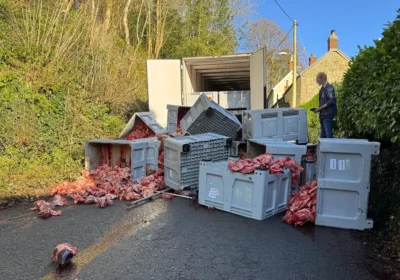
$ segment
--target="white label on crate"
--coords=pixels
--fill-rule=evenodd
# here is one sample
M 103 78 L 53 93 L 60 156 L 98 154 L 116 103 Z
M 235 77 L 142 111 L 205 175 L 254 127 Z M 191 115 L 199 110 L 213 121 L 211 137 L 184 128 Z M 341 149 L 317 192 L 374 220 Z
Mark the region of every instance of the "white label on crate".
M 209 195 L 208 195 L 209 197 L 214 199 L 218 196 L 220 195 L 219 190 L 216 188 L 210 188 Z
M 346 169 L 345 166 L 345 160 L 339 160 L 338 163 L 338 168 L 340 171 L 344 171 Z
M 336 159 L 330 159 L 330 169 L 332 170 L 336 170 L 337 169 L 336 164 L 337 166 L 336 161 L 337 163 Z

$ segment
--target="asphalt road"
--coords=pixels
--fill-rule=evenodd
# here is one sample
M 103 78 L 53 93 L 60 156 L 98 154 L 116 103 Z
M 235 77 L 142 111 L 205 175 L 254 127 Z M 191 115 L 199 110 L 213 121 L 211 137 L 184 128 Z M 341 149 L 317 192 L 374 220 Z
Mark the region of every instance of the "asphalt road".
M 63 216 L 46 219 L 36 218 L 34 211 L 29 211 L 30 204 L 17 206 L 0 212 L 0 279 L 182 279 L 336 279 L 376 279 L 368 271 L 364 261 L 363 233 L 345 230 L 308 226 L 301 228 L 294 228 L 281 222 L 281 216 L 276 216 L 263 221 L 257 221 L 219 211 L 200 207 L 187 200 L 176 198 L 171 201 L 157 200 L 128 211 L 123 201 L 102 210 L 93 205 L 77 205 L 62 207 Z M 62 271 L 48 258 L 56 245 L 66 242 L 76 245 L 79 251 L 72 264 Z

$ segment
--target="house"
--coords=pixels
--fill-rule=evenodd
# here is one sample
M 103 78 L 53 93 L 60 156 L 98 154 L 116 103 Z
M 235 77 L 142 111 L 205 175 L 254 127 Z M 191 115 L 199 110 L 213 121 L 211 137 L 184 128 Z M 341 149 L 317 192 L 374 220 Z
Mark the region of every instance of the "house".
M 315 55 L 311 54 L 308 67 L 298 74 L 296 81 L 297 81 L 297 101 L 295 107 L 310 100 L 314 95 L 318 94 L 320 88 L 316 82 L 316 75 L 320 72 L 324 72 L 327 74 L 329 83 L 337 83 L 342 81 L 345 74 L 349 67 L 350 58 L 344 53 L 338 49 L 338 37 L 334 29 L 328 39 L 328 51 L 321 57 L 318 60 Z M 290 85 L 285 91 L 280 99 L 270 107 L 292 107 L 292 96 L 293 92 L 291 82 Z M 277 86 L 283 81 L 289 80 L 285 77 L 282 81 L 277 84 Z

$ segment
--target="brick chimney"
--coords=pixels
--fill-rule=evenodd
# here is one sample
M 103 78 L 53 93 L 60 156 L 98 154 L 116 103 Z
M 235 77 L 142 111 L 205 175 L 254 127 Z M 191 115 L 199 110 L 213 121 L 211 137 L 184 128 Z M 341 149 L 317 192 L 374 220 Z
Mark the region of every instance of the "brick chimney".
M 314 53 L 312 53 L 309 59 L 309 66 L 311 66 L 314 62 L 315 64 L 315 62 L 317 59 Z
M 331 33 L 330 37 L 328 39 L 328 51 L 330 51 L 332 49 L 338 49 L 338 36 L 336 34 L 335 30 L 332 30 Z
M 284 87 L 284 92 L 286 92 L 289 87 L 288 82 L 288 80 L 286 80 L 286 85 Z
M 293 58 L 292 55 L 289 63 L 289 71 L 292 71 L 294 68 Z

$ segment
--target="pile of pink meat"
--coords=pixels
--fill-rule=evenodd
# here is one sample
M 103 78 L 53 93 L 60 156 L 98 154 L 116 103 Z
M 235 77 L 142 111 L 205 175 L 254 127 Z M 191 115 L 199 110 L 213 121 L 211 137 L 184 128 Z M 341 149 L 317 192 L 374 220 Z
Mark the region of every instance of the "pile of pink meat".
M 42 200 L 36 201 L 32 210 L 39 210 L 38 215 L 47 218 L 47 217 L 61 215 L 61 211 L 54 211 L 55 206 L 59 206 L 66 205 L 66 200 L 59 195 L 65 195 L 73 199 L 74 203 L 95 204 L 102 208 L 113 204 L 114 199 L 127 200 L 136 200 L 150 196 L 157 191 L 167 189 L 164 180 L 164 160 L 163 143 L 165 138 L 171 137 L 179 135 L 179 133 L 175 133 L 169 136 L 165 135 L 156 135 L 161 144 L 160 147 L 158 161 L 158 171 L 153 171 L 147 168 L 147 176 L 135 183 L 134 184 L 131 175 L 131 171 L 129 167 L 119 167 L 117 166 L 111 167 L 107 165 L 101 165 L 94 170 L 90 172 L 86 170 L 82 170 L 82 176 L 78 177 L 74 182 L 64 182 L 53 188 L 51 195 L 54 196 L 49 202 Z
M 153 131 L 139 118 L 137 118 L 136 121 L 134 129 L 126 138 L 125 136 L 125 140 L 132 140 L 146 138 L 154 137 L 155 135 Z
M 317 185 L 317 180 L 308 183 L 305 185 L 300 187 L 298 192 L 294 193 L 288 203 L 287 207 L 287 211 L 285 215 L 282 219 L 283 222 L 297 226 L 302 226 L 308 222 L 315 223 L 316 213 Z
M 246 159 L 241 159 L 235 162 L 228 162 L 228 166 L 231 171 L 235 172 L 239 172 L 243 174 L 247 174 L 252 173 L 258 168 L 263 168 L 268 170 L 272 174 L 279 174 L 283 173 L 283 168 L 289 168 L 292 172 L 292 185 L 299 185 L 299 172 L 303 172 L 304 169 L 293 159 L 289 157 L 277 159 L 275 160 L 271 154 L 263 154 L 253 159 L 245 158 Z

